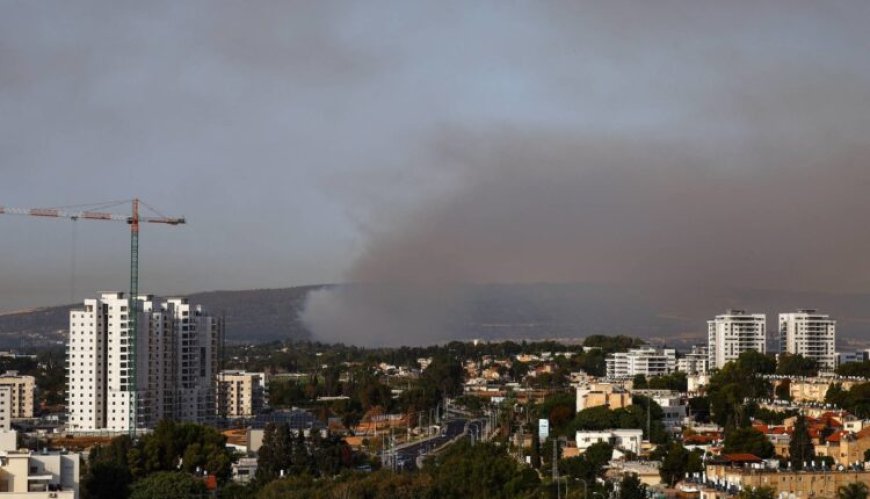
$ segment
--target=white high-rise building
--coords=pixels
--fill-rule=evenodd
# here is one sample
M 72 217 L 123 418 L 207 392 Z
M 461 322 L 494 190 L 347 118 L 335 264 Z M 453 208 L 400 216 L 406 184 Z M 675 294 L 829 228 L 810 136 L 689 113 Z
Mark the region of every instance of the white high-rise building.
M 712 321 L 708 321 L 708 343 L 709 369 L 721 369 L 726 363 L 737 359 L 741 353 L 750 350 L 766 353 L 766 314 L 749 314 L 742 310 L 729 310 L 725 314 L 719 315 Z
M 639 348 L 611 354 L 606 358 L 607 377 L 615 378 L 632 377 L 636 375 L 653 376 L 665 375 L 674 372 L 676 365 L 676 351 L 672 349 Z
M 73 431 L 129 431 L 131 407 L 136 400 L 136 427 L 151 428 L 162 418 L 203 423 L 213 421 L 215 402 L 215 378 L 217 371 L 218 321 L 204 313 L 200 306 L 190 306 L 185 299 L 172 299 L 156 306 L 151 296 L 140 296 L 138 327 L 134 365 L 129 333 L 130 320 L 127 300 L 123 293 L 103 293 L 99 299 L 85 300 L 83 309 L 70 311 L 70 332 L 67 354 L 68 430 Z M 134 366 L 136 383 L 132 384 Z
M 821 314 L 811 308 L 790 313 L 779 313 L 779 323 L 780 347 L 782 353 L 796 354 L 815 360 L 820 368 L 826 370 L 832 370 L 836 368 L 837 362 L 837 355 L 835 351 L 836 321 L 826 314 Z

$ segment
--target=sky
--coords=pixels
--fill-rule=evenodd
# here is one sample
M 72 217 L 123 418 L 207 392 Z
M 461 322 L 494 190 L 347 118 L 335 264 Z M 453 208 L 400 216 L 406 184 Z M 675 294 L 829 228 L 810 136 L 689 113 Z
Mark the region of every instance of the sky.
M 426 288 L 461 282 L 612 282 L 658 289 L 734 286 L 838 292 L 870 292 L 870 238 L 863 226 L 868 210 L 870 127 L 870 5 L 865 2 L 763 1 L 615 1 L 601 2 L 384 2 L 117 2 L 7 1 L 0 23 L 0 206 L 50 207 L 139 198 L 168 215 L 186 216 L 185 227 L 143 227 L 140 289 L 161 294 L 343 282 L 396 283 Z M 129 237 L 124 224 L 0 216 L 0 312 L 77 301 L 100 290 L 127 288 Z M 311 324 L 368 306 L 321 294 Z M 361 317 L 352 313 L 341 321 L 347 328 Z

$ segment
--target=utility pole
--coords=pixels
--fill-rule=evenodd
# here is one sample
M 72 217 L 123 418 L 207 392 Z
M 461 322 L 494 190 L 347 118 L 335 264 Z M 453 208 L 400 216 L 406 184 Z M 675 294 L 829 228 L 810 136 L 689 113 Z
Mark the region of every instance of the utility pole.
M 551 466 L 552 470 L 552 475 L 553 481 L 556 486 L 557 490 L 557 498 L 561 499 L 561 491 L 559 485 L 558 457 L 558 440 L 553 438 L 553 454 Z

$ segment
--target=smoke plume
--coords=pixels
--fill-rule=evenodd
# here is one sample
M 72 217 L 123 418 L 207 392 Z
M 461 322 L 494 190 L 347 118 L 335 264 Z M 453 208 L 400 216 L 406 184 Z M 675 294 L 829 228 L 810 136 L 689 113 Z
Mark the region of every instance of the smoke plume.
M 700 148 L 692 141 L 658 141 L 562 136 L 555 134 L 510 132 L 491 135 L 456 131 L 440 138 L 432 150 L 431 163 L 458 165 L 453 190 L 409 212 L 396 225 L 372 229 L 368 245 L 346 278 L 361 285 L 322 291 L 310 298 L 305 319 L 322 339 L 397 344 L 441 340 L 463 332 L 454 321 L 469 298 L 462 285 L 478 283 L 604 283 L 648 294 L 666 293 L 702 295 L 729 288 L 748 288 L 829 291 L 867 291 L 870 271 L 863 263 L 870 252 L 870 235 L 860 228 L 870 208 L 867 145 L 822 140 L 786 145 L 751 143 Z

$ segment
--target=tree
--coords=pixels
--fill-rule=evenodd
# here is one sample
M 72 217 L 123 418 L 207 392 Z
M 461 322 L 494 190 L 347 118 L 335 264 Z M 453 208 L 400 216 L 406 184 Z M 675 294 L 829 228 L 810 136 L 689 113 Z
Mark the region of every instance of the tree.
M 132 481 L 132 476 L 129 470 L 123 464 L 108 462 L 98 462 L 91 465 L 81 484 L 83 498 L 88 499 L 88 498 L 99 499 L 103 498 L 122 499 L 127 498 L 129 494 L 129 486 Z
M 151 499 L 155 498 L 174 499 L 179 499 L 193 497 L 199 497 L 207 491 L 204 482 L 186 473 L 165 471 L 152 474 L 140 480 L 134 484 L 129 499 Z
M 609 444 L 605 442 L 599 442 L 590 446 L 582 455 L 575 457 L 561 460 L 558 465 L 561 474 L 584 480 L 588 483 L 595 483 L 596 478 L 601 477 L 604 471 L 604 467 L 611 459 L 613 451 L 613 447 Z
M 620 482 L 619 487 L 618 499 L 647 499 L 647 489 L 646 485 L 642 483 L 636 474 L 626 474 Z
M 842 388 L 842 384 L 837 383 L 830 384 L 825 396 L 825 402 L 839 407 L 842 407 L 848 396 L 848 392 Z
M 841 376 L 857 377 L 870 378 L 870 361 L 864 361 L 862 362 L 852 362 L 840 365 L 836 370 L 836 373 Z
M 868 484 L 861 482 L 855 482 L 844 486 L 840 486 L 837 491 L 837 499 L 868 499 Z
M 762 353 L 755 350 L 748 350 L 740 354 L 737 360 L 737 364 L 740 368 L 745 370 L 754 375 L 774 374 L 776 370 L 776 361 L 774 357 Z
M 451 446 L 427 465 L 423 470 L 432 476 L 431 494 L 435 497 L 504 498 L 522 496 L 535 489 L 539 483 L 537 473 L 526 467 L 521 467 L 507 452 L 505 448 L 488 443 L 480 443 L 473 446 L 466 440 Z
M 574 393 L 558 393 L 547 398 L 545 401 L 535 408 L 534 412 L 540 418 L 545 418 L 549 420 L 551 433 L 555 435 L 561 435 L 566 425 L 575 417 L 576 397 Z
M 189 423 L 181 423 L 165 420 L 159 423 L 153 432 L 142 437 L 127 454 L 127 461 L 135 479 L 157 471 L 176 471 L 180 465 L 182 471 L 191 472 L 204 470 L 217 476 L 221 483 L 229 479 L 234 453 L 226 447 L 226 437 L 211 427 Z
M 634 389 L 643 389 L 647 388 L 647 381 L 646 377 L 642 374 L 636 374 L 633 379 L 633 385 L 632 385 Z
M 793 470 L 802 470 L 805 462 L 809 462 L 815 457 L 814 446 L 808 431 L 805 417 L 801 414 L 796 420 L 793 433 L 789 445 L 789 460 Z
M 700 396 L 702 397 L 694 397 L 689 399 L 688 402 L 689 408 L 696 422 L 705 422 L 709 421 L 710 413 L 710 402 L 708 397 Z
M 659 471 L 663 482 L 672 487 L 684 477 L 686 473 L 693 473 L 701 470 L 696 470 L 697 464 L 690 461 L 691 453 L 678 442 L 674 442 L 664 448 L 664 454 Z
M 585 347 L 596 347 L 608 353 L 620 351 L 626 351 L 633 348 L 637 348 L 646 345 L 644 341 L 640 339 L 620 335 L 616 336 L 602 335 L 592 335 L 585 338 L 583 345 Z
M 806 358 L 799 354 L 794 354 L 784 353 L 779 356 L 776 369 L 776 374 L 782 375 L 801 376 L 815 376 L 819 373 L 818 364 L 814 359 Z
M 536 469 L 540 469 L 541 465 L 540 444 L 540 436 L 536 428 L 533 428 L 531 432 L 532 436 L 532 441 L 530 453 L 530 464 L 532 468 Z
M 600 475 L 603 471 L 605 465 L 609 463 L 613 454 L 613 447 L 609 443 L 603 442 L 598 442 L 587 448 L 582 457 L 592 465 L 595 470 L 596 476 Z
M 777 398 L 782 400 L 791 401 L 792 399 L 790 391 L 791 379 L 783 379 L 776 387 L 774 393 Z
M 863 383 L 852 386 L 845 394 L 841 395 L 840 407 L 848 411 L 859 418 L 870 418 L 870 383 Z
M 775 361 L 755 351 L 747 351 L 742 354 L 737 362 L 730 362 L 712 376 L 707 391 L 713 421 L 727 429 L 749 426 L 752 407 L 746 404 L 746 400 L 769 396 L 770 384 L 760 376 L 759 372 L 770 370 L 775 366 Z
M 670 390 L 680 392 L 682 393 L 687 391 L 688 387 L 688 379 L 686 373 L 680 372 L 676 372 L 666 375 L 652 377 L 648 381 L 648 388 L 653 389 Z
M 616 427 L 616 418 L 613 411 L 605 406 L 598 406 L 585 409 L 581 411 L 577 414 L 569 427 L 569 432 L 578 430 L 599 431 Z
M 773 445 L 763 433 L 751 427 L 735 429 L 726 434 L 724 445 L 723 453 L 727 454 L 738 453 L 747 453 L 752 454 L 763 459 L 773 457 L 775 450 Z
M 741 491 L 738 495 L 738 499 L 774 499 L 776 496 L 776 492 L 775 488 L 762 486 L 763 487 L 750 487 Z

